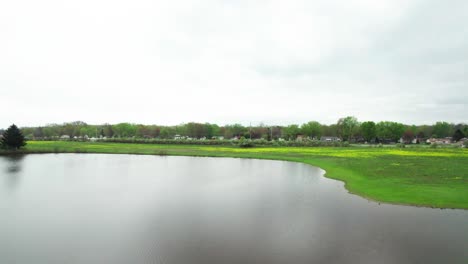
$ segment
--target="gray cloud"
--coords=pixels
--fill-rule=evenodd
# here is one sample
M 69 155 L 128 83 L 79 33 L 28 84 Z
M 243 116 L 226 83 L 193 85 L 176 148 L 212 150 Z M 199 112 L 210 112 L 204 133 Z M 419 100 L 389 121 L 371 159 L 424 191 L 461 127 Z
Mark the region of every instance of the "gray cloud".
M 0 128 L 16 122 L 20 125 L 32 125 L 77 120 L 95 123 L 128 121 L 146 123 L 173 124 L 192 121 L 225 123 L 240 122 L 245 124 L 262 122 L 280 124 L 299 123 L 314 119 L 329 124 L 346 115 L 354 115 L 363 120 L 393 120 L 410 123 L 430 123 L 440 120 L 467 122 L 468 76 L 468 31 L 467 27 L 468 5 L 465 1 L 375 1 L 369 0 L 339 1 L 185 1 L 174 3 L 143 0 L 129 2 L 104 0 L 72 2 L 19 0 L 1 3 L 0 12 L 0 92 L 2 96 L 2 110 L 0 114 Z

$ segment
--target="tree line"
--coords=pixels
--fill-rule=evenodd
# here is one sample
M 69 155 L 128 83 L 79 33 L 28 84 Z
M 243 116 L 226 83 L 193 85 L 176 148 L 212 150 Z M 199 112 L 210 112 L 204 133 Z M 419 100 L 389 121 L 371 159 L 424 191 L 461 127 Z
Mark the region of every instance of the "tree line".
M 316 121 L 312 121 L 302 124 L 293 124 L 286 126 L 270 126 L 262 124 L 254 126 L 246 126 L 239 124 L 234 124 L 221 126 L 216 124 L 192 122 L 173 126 L 150 125 L 126 123 L 113 124 L 91 125 L 81 121 L 71 122 L 60 124 L 52 124 L 36 127 L 24 127 L 20 129 L 27 139 L 51 139 L 63 137 L 78 138 L 136 138 L 159 139 L 172 139 L 176 136 L 195 139 L 206 139 L 221 138 L 228 139 L 237 138 L 275 140 L 281 139 L 288 140 L 295 140 L 299 138 L 319 139 L 323 136 L 339 138 L 343 141 L 354 142 L 368 142 L 383 143 L 396 142 L 402 138 L 409 143 L 413 139 L 441 138 L 452 137 L 456 140 L 468 136 L 468 125 L 464 123 L 456 124 L 441 121 L 431 125 L 410 125 L 389 121 L 374 122 L 370 121 L 360 122 L 355 116 L 341 118 L 334 124 L 322 124 Z

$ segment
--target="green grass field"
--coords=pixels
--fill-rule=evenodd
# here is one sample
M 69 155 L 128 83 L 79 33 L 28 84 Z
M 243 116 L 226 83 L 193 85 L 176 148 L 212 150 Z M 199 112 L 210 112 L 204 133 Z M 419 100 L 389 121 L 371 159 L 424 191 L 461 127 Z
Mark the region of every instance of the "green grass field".
M 24 151 L 30 153 L 118 153 L 160 155 L 173 155 L 250 158 L 294 161 L 310 164 L 326 170 L 326 177 L 344 181 L 347 189 L 352 193 L 374 200 L 382 202 L 443 208 L 457 208 L 468 209 L 468 150 L 451 148 L 438 149 L 426 148 L 373 148 L 355 147 L 343 148 L 321 147 L 312 148 L 300 147 L 280 147 L 244 148 L 220 146 L 166 145 L 79 142 L 39 141 L 30 141 Z

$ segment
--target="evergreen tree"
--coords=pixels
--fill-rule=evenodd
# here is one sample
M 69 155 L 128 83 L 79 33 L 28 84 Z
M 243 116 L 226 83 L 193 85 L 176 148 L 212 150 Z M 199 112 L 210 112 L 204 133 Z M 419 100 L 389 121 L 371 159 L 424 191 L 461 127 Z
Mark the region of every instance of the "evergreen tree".
M 464 133 L 459 129 L 457 129 L 454 134 L 453 136 L 453 140 L 457 142 L 461 139 L 465 137 Z
M 26 145 L 26 142 L 24 137 L 22 133 L 18 128 L 17 126 L 13 124 L 3 133 L 3 136 L 1 140 L 1 147 L 7 149 L 18 149 Z

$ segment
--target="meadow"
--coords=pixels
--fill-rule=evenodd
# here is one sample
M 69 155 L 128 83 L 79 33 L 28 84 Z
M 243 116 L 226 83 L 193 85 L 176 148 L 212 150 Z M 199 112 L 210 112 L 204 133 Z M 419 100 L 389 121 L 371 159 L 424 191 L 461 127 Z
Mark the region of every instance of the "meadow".
M 386 203 L 411 205 L 440 208 L 453 208 L 468 209 L 468 149 L 454 148 L 432 148 L 414 147 L 401 149 L 385 147 L 381 148 L 359 147 L 338 148 L 328 147 L 266 147 L 244 148 L 224 146 L 168 145 L 92 142 L 44 141 L 30 141 L 22 153 L 103 153 L 126 154 L 165 155 L 224 157 L 267 159 L 300 162 L 320 167 L 326 171 L 325 177 L 343 181 L 347 190 L 351 193 L 356 194 L 368 199 Z

